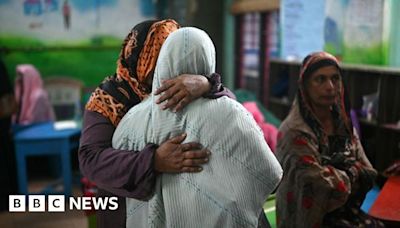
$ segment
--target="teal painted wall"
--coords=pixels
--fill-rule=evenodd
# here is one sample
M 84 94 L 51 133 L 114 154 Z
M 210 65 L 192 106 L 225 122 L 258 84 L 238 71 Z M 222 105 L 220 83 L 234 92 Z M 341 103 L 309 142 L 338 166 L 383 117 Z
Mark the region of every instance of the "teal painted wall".
M 234 79 L 235 75 L 234 68 L 234 52 L 235 34 L 234 27 L 235 29 L 234 16 L 230 12 L 230 10 L 233 0 L 224 0 L 223 22 L 223 58 L 222 65 L 223 63 L 222 69 L 223 81 L 226 86 L 231 89 L 234 89 Z

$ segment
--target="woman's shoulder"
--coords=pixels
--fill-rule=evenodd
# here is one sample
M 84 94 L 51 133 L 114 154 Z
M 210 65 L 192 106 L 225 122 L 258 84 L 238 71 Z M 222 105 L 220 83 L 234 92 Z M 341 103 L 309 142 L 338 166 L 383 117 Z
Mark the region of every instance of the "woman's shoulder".
M 314 148 L 318 147 L 318 141 L 316 136 L 308 125 L 301 119 L 294 119 L 289 116 L 282 123 L 279 129 L 278 136 L 279 140 L 278 144 L 285 145 L 299 146 L 303 146 L 308 145 L 309 148 Z
M 198 108 L 201 109 L 211 109 L 215 111 L 219 111 L 225 113 L 244 109 L 243 105 L 238 102 L 237 101 L 226 96 L 224 96 L 217 98 L 213 99 L 203 98 L 202 97 L 195 100 L 188 105 L 188 108 L 194 109 Z
M 196 100 L 189 104 L 186 108 L 190 116 L 197 116 L 201 113 L 206 116 L 209 121 L 206 122 L 217 123 L 228 123 L 232 124 L 237 121 L 244 121 L 249 122 L 252 116 L 243 106 L 243 105 L 235 100 L 225 96 L 218 98 L 214 99 L 200 98 Z
M 285 133 L 285 135 L 292 136 L 308 133 L 309 133 L 307 126 L 304 122 L 299 119 L 291 118 L 291 116 L 288 116 L 288 117 L 284 119 L 279 128 L 279 132 Z
M 289 133 L 289 132 L 295 135 L 298 134 L 309 135 L 314 136 L 314 134 L 311 128 L 306 123 L 298 110 L 299 109 L 292 109 L 289 113 L 288 115 L 283 121 L 280 126 L 279 131 L 285 133 Z
M 147 97 L 140 103 L 133 105 L 127 112 L 123 117 L 121 121 L 125 119 L 129 119 L 133 118 L 137 120 L 138 116 L 142 116 L 149 115 L 149 114 L 152 110 L 153 107 L 151 101 L 152 103 L 152 101 L 151 97 Z

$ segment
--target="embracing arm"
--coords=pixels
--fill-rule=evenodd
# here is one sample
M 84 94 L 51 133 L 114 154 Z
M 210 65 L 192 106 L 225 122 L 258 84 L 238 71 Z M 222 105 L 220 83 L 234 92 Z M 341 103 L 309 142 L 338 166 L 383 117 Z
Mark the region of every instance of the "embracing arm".
M 119 196 L 130 197 L 138 199 L 144 199 L 152 194 L 155 182 L 156 173 L 154 172 L 153 165 L 154 156 L 157 146 L 153 144 L 149 144 L 142 150 L 134 153 L 133 151 L 113 149 L 111 144 L 113 135 L 115 128 L 108 119 L 96 112 L 86 110 L 84 116 L 82 135 L 80 142 L 79 157 L 80 168 L 83 174 L 91 180 L 95 182 L 98 186 Z
M 156 171 L 161 172 L 198 172 L 202 170 L 201 165 L 208 162 L 210 152 L 199 144 L 194 142 L 182 144 L 187 135 L 176 136 L 170 139 L 158 146 L 153 144 L 148 144 L 145 148 L 140 151 L 133 151 L 114 149 L 112 147 L 112 139 L 115 128 L 113 124 L 104 116 L 96 112 L 85 110 L 79 154 L 80 167 L 83 174 L 93 181 L 100 187 L 113 193 L 118 195 L 140 199 L 146 198 L 151 195 L 155 183 Z M 193 100 L 209 92 L 214 87 L 215 92 L 223 95 L 225 90 L 220 84 L 219 75 L 212 76 L 210 80 L 215 82 L 211 86 L 206 77 L 197 75 L 183 75 L 162 85 L 163 89 L 159 93 L 164 92 L 164 100 L 168 98 L 168 104 L 173 107 L 178 111 Z
M 170 109 L 176 111 L 180 111 L 188 104 L 192 101 L 202 96 L 206 98 L 215 99 L 223 96 L 227 96 L 233 99 L 236 99 L 235 95 L 228 89 L 221 84 L 221 78 L 219 74 L 214 73 L 209 76 L 196 75 L 184 74 L 179 76 L 172 79 L 166 80 L 163 82 L 161 87 L 157 88 L 155 95 L 162 94 L 157 101 L 157 104 L 162 104 L 163 109 Z M 165 104 L 162 102 L 166 102 Z
M 157 173 L 201 172 L 201 165 L 207 163 L 210 153 L 206 148 L 202 148 L 200 144 L 192 142 L 181 144 L 186 139 L 186 134 L 180 135 L 167 140 L 159 146 L 149 143 L 145 148 L 140 151 L 119 150 L 111 147 L 112 139 L 115 128 L 108 119 L 96 112 L 86 110 L 85 113 L 79 152 L 79 158 L 80 168 L 83 174 L 102 188 L 119 196 L 129 197 L 143 200 L 152 195 Z

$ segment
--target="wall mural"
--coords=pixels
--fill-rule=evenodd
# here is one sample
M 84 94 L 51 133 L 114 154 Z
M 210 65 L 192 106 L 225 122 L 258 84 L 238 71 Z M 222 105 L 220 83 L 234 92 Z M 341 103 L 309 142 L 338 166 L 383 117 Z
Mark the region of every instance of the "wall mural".
M 66 44 L 70 43 L 77 44 L 95 40 L 100 37 L 122 38 L 133 25 L 143 20 L 152 18 L 154 14 L 154 8 L 151 4 L 152 0 L 0 0 L 0 39 L 1 45 L 16 44 L 7 40 L 17 38 L 30 38 L 45 44 L 52 44 L 57 43 Z
M 10 75 L 15 76 L 15 68 L 17 64 L 30 63 L 38 67 L 43 77 L 66 76 L 80 79 L 88 86 L 95 86 L 106 76 L 112 74 L 115 70 L 115 63 L 119 53 L 119 48 L 124 37 L 134 25 L 144 20 L 155 18 L 155 1 L 151 0 L 0 0 L 0 44 L 1 56 L 5 61 Z

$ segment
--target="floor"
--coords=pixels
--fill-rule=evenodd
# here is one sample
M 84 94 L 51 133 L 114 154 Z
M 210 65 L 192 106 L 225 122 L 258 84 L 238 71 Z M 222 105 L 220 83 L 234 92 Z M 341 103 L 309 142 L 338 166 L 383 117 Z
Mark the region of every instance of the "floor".
M 18 228 L 22 227 L 37 228 L 88 228 L 88 221 L 86 217 L 82 211 L 70 211 L 63 213 L 51 213 L 47 212 L 43 213 L 30 213 L 26 212 L 24 213 L 20 213 L 0 212 L 0 227 L 5 228 Z
M 66 212 L 42 212 L 38 213 L 30 212 L 0 212 L 0 228 L 18 228 L 22 227 L 37 228 L 89 228 L 89 221 L 88 217 L 81 211 L 76 210 L 72 211 L 66 210 Z M 276 227 L 275 216 L 275 197 L 271 196 L 265 204 L 264 209 L 269 221 L 270 221 L 271 227 Z M 51 182 L 48 180 L 37 180 L 30 182 L 29 187 L 29 192 L 34 192 L 39 190 Z M 82 192 L 77 183 L 73 190 L 73 197 L 82 196 Z M 95 227 L 94 222 L 90 227 Z M 91 217 L 93 223 L 94 217 Z
M 0 212 L 0 228 L 18 228 L 22 227 L 37 228 L 84 228 L 95 227 L 94 223 L 89 226 L 89 218 L 85 215 L 83 211 L 77 210 L 70 211 L 69 209 L 64 212 L 39 212 L 10 212 L 6 211 Z M 276 227 L 275 208 L 275 198 L 272 194 L 264 205 L 264 210 L 271 225 L 271 227 Z M 49 180 L 41 179 L 29 182 L 29 191 L 33 192 L 37 191 L 52 182 Z M 74 181 L 73 196 L 75 197 L 83 195 L 79 185 L 79 178 Z M 370 192 L 366 200 L 363 205 L 364 210 L 369 211 L 365 208 L 371 195 Z M 94 216 L 91 217 L 91 222 L 94 222 Z M 373 200 L 377 197 L 375 195 Z
M 74 211 L 67 210 L 64 212 L 16 212 L 0 212 L 0 228 L 18 228 L 22 227 L 37 228 L 84 228 L 95 227 L 95 222 L 89 226 L 89 220 L 83 211 L 74 210 Z M 275 214 L 275 198 L 273 194 L 264 205 L 264 210 L 270 223 L 272 228 L 276 227 Z M 29 192 L 37 192 L 45 186 L 52 182 L 51 180 L 45 179 L 30 181 L 29 186 Z M 79 186 L 79 182 L 74 180 L 75 184 L 73 191 L 73 197 L 82 196 L 82 192 Z M 94 222 L 94 216 L 91 217 L 91 222 Z
M 88 219 L 85 215 L 83 211 L 74 210 L 72 211 L 67 210 L 64 212 L 22 212 L 10 212 L 6 211 L 0 212 L 0 228 L 19 228 L 23 227 L 34 228 L 89 228 Z M 29 191 L 34 191 L 41 188 L 43 186 L 45 186 L 48 181 L 42 180 L 38 180 L 29 184 Z M 82 192 L 78 186 L 73 188 L 73 196 L 82 196 Z

